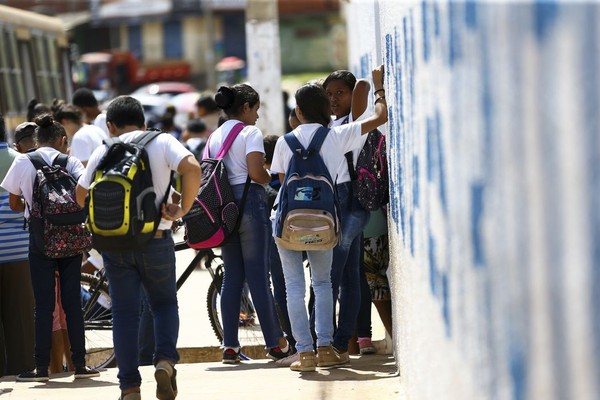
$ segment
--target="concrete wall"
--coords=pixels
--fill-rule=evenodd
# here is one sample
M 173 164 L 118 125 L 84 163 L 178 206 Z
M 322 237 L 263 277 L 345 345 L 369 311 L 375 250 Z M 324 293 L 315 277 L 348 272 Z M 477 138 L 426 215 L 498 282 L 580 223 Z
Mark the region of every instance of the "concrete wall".
M 350 68 L 359 76 L 369 76 L 373 65 L 383 62 L 386 67 L 386 86 L 390 117 L 388 124 L 392 186 L 390 217 L 395 353 L 402 380 L 403 399 L 600 399 L 600 388 L 600 62 L 600 4 L 566 2 L 418 2 L 386 0 L 354 0 L 346 5 Z

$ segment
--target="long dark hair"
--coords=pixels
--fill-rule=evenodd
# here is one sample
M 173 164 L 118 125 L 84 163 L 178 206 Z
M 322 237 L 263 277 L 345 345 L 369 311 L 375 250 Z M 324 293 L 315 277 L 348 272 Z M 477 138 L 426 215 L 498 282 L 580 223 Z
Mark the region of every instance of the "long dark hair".
M 320 84 L 314 83 L 307 83 L 300 87 L 295 94 L 296 103 L 307 122 L 318 123 L 327 127 L 331 121 L 330 112 L 331 108 L 329 99 L 324 89 Z
M 250 107 L 254 107 L 260 100 L 258 93 L 250 86 L 246 84 L 237 84 L 231 87 L 223 86 L 219 88 L 215 96 L 215 101 L 218 107 L 221 108 L 228 117 L 232 117 L 237 115 L 242 111 L 244 103 L 248 103 Z

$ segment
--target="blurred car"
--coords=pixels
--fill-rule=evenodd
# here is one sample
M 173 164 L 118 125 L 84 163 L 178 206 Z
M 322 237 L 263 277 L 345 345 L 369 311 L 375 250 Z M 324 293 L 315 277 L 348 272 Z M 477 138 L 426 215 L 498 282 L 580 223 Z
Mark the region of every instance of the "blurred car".
M 144 112 L 146 124 L 148 128 L 154 127 L 161 119 L 170 100 L 171 96 L 167 94 L 157 95 L 145 94 L 131 94 L 131 96 L 139 101 L 142 105 Z
M 192 92 L 196 92 L 197 90 L 194 86 L 188 83 L 182 82 L 170 82 L 167 81 L 163 82 L 158 82 L 142 86 L 131 93 L 132 96 L 141 95 L 163 95 L 174 96 L 178 94 Z
M 174 121 L 176 125 L 182 128 L 186 126 L 191 114 L 196 114 L 196 103 L 201 96 L 201 93 L 197 92 L 188 92 L 176 95 L 169 99 L 168 104 L 174 106 L 177 113 L 176 113 Z

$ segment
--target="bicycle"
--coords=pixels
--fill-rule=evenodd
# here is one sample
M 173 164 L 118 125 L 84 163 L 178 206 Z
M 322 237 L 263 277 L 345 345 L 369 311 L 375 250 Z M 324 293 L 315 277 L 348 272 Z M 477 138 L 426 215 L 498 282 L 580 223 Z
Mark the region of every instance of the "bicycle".
M 94 275 L 82 273 L 81 281 L 82 285 L 82 295 L 87 292 L 82 298 L 82 304 L 84 315 L 84 324 L 86 335 L 87 365 L 99 368 L 116 366 L 112 336 L 112 314 L 110 310 L 111 301 L 109 291 L 109 284 L 102 269 Z M 219 342 L 223 342 L 223 333 L 220 304 L 220 293 L 223 280 L 223 263 L 221 255 L 211 249 L 205 249 L 198 252 L 177 280 L 177 290 L 179 290 L 198 266 L 204 267 L 211 276 L 211 282 L 208 288 L 206 298 L 206 305 L 210 324 Z M 244 290 L 242 294 L 238 335 L 241 346 L 264 345 L 260 323 L 255 313 L 251 297 L 248 291 Z M 186 242 L 176 242 L 175 247 L 176 252 L 190 248 Z

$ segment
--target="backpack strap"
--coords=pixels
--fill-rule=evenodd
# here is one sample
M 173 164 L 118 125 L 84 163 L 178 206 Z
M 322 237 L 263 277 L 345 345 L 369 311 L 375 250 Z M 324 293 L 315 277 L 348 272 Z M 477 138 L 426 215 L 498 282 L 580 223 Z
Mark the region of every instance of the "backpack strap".
M 344 155 L 346 159 L 349 173 L 351 180 L 351 181 L 355 181 L 358 179 L 358 175 L 356 171 L 356 169 L 353 162 L 353 155 L 351 151 L 344 154 Z
M 32 152 L 30 153 L 26 153 L 26 155 L 30 160 L 36 169 L 39 170 L 48 165 L 43 158 L 38 152 Z M 59 166 L 65 169 L 67 165 L 68 161 L 68 155 L 61 153 L 54 159 L 52 166 Z
M 220 159 L 224 158 L 235 140 L 240 132 L 246 125 L 240 122 L 232 128 L 215 157 L 216 159 Z M 203 158 L 210 158 L 210 145 L 209 147 L 211 135 L 208 139 L 206 146 L 205 146 Z
M 329 128 L 322 126 L 317 129 L 307 149 L 309 156 L 315 152 L 318 153 L 320 150 L 323 143 L 329 132 Z
M 150 142 L 163 133 L 162 131 L 158 130 L 149 130 L 144 134 L 139 136 L 135 139 L 130 142 L 133 143 L 140 145 L 142 147 L 144 147 Z

